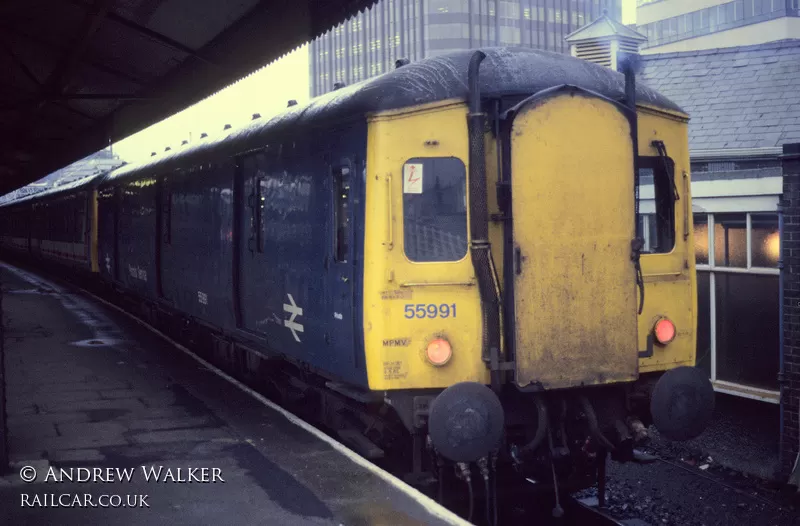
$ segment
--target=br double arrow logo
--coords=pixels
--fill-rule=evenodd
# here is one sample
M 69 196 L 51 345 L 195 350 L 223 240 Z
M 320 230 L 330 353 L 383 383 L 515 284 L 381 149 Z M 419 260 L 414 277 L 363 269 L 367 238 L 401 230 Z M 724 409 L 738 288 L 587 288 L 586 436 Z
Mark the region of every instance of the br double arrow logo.
M 291 294 L 287 294 L 289 302 L 289 304 L 283 304 L 283 310 L 291 314 L 289 320 L 284 320 L 284 324 L 292 333 L 294 338 L 297 342 L 301 341 L 297 333 L 304 332 L 303 325 L 295 321 L 296 317 L 303 314 L 303 309 L 297 306 Z

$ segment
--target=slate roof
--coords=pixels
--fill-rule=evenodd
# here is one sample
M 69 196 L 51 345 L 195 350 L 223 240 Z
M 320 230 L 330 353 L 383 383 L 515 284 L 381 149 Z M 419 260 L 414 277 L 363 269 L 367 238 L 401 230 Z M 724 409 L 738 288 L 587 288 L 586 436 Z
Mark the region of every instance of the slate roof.
M 690 116 L 689 131 L 690 151 L 733 148 L 778 147 L 785 143 L 800 142 L 800 40 L 794 39 L 758 45 L 686 52 L 643 55 L 643 69 L 638 78 L 648 86 L 681 106 Z

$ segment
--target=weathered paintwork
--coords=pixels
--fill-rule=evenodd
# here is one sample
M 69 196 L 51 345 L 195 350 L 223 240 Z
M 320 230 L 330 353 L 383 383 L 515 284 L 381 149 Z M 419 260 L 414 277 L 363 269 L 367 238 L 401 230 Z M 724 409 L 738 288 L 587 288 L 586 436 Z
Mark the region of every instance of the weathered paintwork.
M 242 197 L 239 212 L 239 291 L 242 329 L 260 335 L 270 348 L 329 372 L 337 378 L 366 387 L 366 372 L 360 332 L 355 331 L 359 313 L 354 302 L 359 289 L 362 246 L 358 228 L 362 224 L 363 190 L 366 127 L 364 123 L 346 123 L 335 128 L 311 130 L 304 136 L 246 154 L 239 159 Z M 347 209 L 351 226 L 347 241 L 348 249 L 345 262 L 334 259 L 333 170 L 348 167 L 350 187 Z M 293 331 L 287 322 L 296 324 Z M 261 207 L 259 219 L 257 207 Z
M 220 163 L 202 163 L 185 170 L 173 172 L 159 179 L 159 231 L 149 235 L 157 235 L 159 246 L 161 298 L 179 311 L 229 330 L 235 328 L 233 276 L 233 211 L 233 189 L 235 161 L 228 160 Z
M 521 387 L 532 385 L 547 389 L 635 380 L 638 366 L 635 271 L 631 256 L 631 242 L 635 235 L 634 209 L 633 150 L 629 121 L 620 108 L 606 100 L 586 94 L 563 92 L 527 103 L 515 111 L 511 128 L 511 184 L 515 259 L 514 291 L 516 327 L 516 383 Z
M 639 349 L 646 349 L 646 336 L 651 333 L 658 316 L 668 316 L 675 324 L 677 332 L 675 339 L 666 346 L 654 345 L 653 356 L 640 359 L 639 373 L 667 370 L 681 365 L 694 365 L 696 357 L 697 311 L 697 291 L 691 206 L 691 181 L 689 160 L 687 119 L 684 115 L 645 105 L 639 108 L 639 156 L 658 156 L 657 150 L 650 143 L 654 140 L 662 140 L 665 144 L 668 154 L 675 164 L 674 175 L 679 198 L 675 206 L 675 246 L 671 252 L 664 254 L 642 254 L 641 262 L 645 285 L 645 299 L 643 311 L 639 318 Z
M 488 379 L 487 371 L 480 359 L 482 329 L 479 294 L 469 253 L 459 261 L 418 263 L 410 261 L 405 252 L 403 226 L 403 164 L 410 159 L 424 157 L 456 157 L 468 166 L 467 107 L 463 102 L 451 101 L 418 107 L 411 110 L 381 113 L 370 120 L 367 174 L 364 285 L 364 336 L 370 389 L 399 389 L 445 387 L 461 381 Z M 443 367 L 433 367 L 424 356 L 427 343 L 442 336 L 451 342 L 453 358 Z M 406 319 L 405 306 L 456 304 L 457 316 Z

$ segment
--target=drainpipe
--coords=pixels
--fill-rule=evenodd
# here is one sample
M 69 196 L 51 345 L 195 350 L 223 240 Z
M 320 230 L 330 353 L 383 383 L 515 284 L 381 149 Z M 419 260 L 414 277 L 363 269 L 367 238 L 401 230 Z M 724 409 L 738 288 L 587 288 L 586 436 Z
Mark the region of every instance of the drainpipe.
M 486 115 L 482 111 L 479 84 L 479 74 L 480 64 L 486 57 L 484 52 L 476 50 L 470 59 L 468 73 L 469 97 L 468 129 L 469 139 L 469 173 L 468 182 L 469 192 L 471 251 L 473 265 L 477 280 L 481 300 L 482 318 L 482 357 L 485 362 L 492 363 L 492 357 L 499 358 L 500 345 L 499 300 L 493 270 L 489 237 L 484 137 L 484 130 Z M 500 390 L 503 376 L 499 370 L 491 369 L 491 386 L 496 392 Z

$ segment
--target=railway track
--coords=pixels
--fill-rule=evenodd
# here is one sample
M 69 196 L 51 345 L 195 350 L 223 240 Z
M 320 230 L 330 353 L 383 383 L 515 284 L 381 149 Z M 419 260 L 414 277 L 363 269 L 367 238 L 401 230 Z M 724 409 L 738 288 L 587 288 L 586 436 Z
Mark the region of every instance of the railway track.
M 471 503 L 465 496 L 472 493 L 458 488 L 441 500 L 435 485 L 412 485 L 430 497 L 477 526 L 514 526 L 518 525 L 555 526 L 624 526 L 630 523 L 617 521 L 609 514 L 586 502 L 569 495 L 560 495 L 557 504 L 552 491 L 535 490 L 530 481 L 508 479 L 500 481 L 500 500 L 497 507 L 499 511 L 496 518 L 485 515 L 487 507 L 478 502 L 483 500 L 485 495 L 476 491 Z M 49 268 L 23 261 L 5 254 L 2 259 L 22 268 L 34 270 L 49 280 L 69 285 L 112 306 L 163 337 L 164 335 L 145 320 L 127 310 L 104 290 L 82 279 L 53 273 Z M 337 435 L 304 414 L 301 407 L 278 400 L 262 385 L 254 385 L 246 379 L 236 379 L 285 409 L 301 416 L 306 421 L 335 440 L 339 440 Z M 405 480 L 407 473 L 395 467 L 391 461 L 375 463 L 401 480 Z M 207 359 L 188 346 L 183 346 L 203 361 Z M 635 526 L 649 526 L 643 522 L 637 522 Z M 164 338 L 171 346 L 176 343 L 170 339 Z M 475 481 L 476 487 L 481 482 Z

